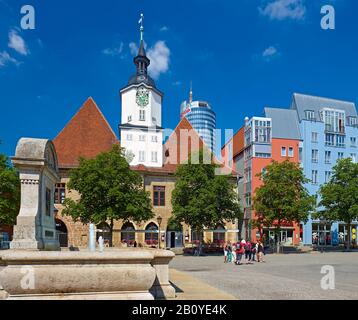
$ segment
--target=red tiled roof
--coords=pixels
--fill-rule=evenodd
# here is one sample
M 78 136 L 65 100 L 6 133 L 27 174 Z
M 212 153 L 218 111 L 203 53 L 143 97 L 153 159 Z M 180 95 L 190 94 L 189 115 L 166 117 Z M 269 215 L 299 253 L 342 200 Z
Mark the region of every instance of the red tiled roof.
M 205 146 L 204 142 L 186 118 L 183 118 L 178 124 L 166 142 L 163 147 L 164 157 L 164 167 L 170 168 L 175 171 L 178 164 L 182 163 L 188 159 L 189 155 L 193 152 L 198 151 Z
M 60 168 L 72 167 L 77 166 L 79 157 L 92 158 L 103 152 L 110 150 L 113 144 L 119 144 L 119 140 L 102 113 L 92 98 L 90 96 L 79 110 L 53 141 L 57 152 L 59 165 Z

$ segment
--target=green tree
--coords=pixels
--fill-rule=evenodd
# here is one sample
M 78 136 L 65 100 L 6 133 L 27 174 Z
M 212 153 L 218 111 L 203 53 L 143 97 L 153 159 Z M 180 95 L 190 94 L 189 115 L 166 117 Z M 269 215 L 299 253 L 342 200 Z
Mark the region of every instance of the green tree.
M 148 220 L 154 216 L 149 195 L 144 189 L 142 177 L 136 172 L 130 169 L 129 165 L 125 158 L 123 149 L 116 145 L 114 145 L 111 151 L 102 153 L 93 159 L 80 159 L 80 164 L 78 168 L 71 170 L 68 188 L 78 191 L 80 195 L 80 201 L 75 201 L 67 197 L 64 202 L 64 209 L 63 214 L 70 216 L 76 221 L 80 221 L 85 224 L 90 223 L 98 224 L 109 221 L 110 231 L 110 246 L 112 246 L 113 228 L 114 220 L 122 220 L 126 221 L 131 220 L 139 222 Z
M 218 166 L 212 163 L 208 164 L 204 163 L 203 158 L 204 153 L 201 149 L 198 155 L 193 155 L 189 157 L 188 164 L 183 164 L 179 165 L 176 171 L 176 179 L 175 188 L 172 194 L 173 216 L 174 220 L 180 223 L 184 223 L 188 225 L 200 235 L 202 234 L 204 228 L 215 229 L 218 224 L 223 224 L 230 221 L 234 223 L 236 219 L 242 219 L 242 212 L 238 201 L 238 197 L 229 176 L 219 175 L 215 175 L 215 169 Z M 197 163 L 193 163 L 192 159 L 198 159 Z M 202 240 L 200 236 L 200 243 L 199 247 L 201 247 Z
M 304 185 L 307 181 L 302 170 L 298 164 L 286 160 L 285 162 L 279 163 L 275 161 L 268 165 L 264 171 L 257 175 L 263 183 L 260 187 L 256 189 L 253 203 L 257 218 L 256 225 L 259 224 L 261 229 L 264 226 L 269 227 L 274 225 L 276 234 L 278 240 L 280 234 L 282 223 L 287 222 L 294 222 L 299 223 L 302 221 L 307 221 L 310 212 L 314 210 L 315 206 L 315 198 L 309 194 Z M 277 240 L 277 252 L 280 252 L 280 244 Z
M 332 176 L 329 182 L 321 186 L 319 193 L 321 197 L 320 206 L 324 207 L 323 211 L 317 212 L 314 216 L 317 218 L 323 218 L 333 222 L 334 221 L 344 221 L 348 226 L 349 231 L 348 234 L 348 250 L 350 249 L 351 237 L 351 225 L 353 221 L 358 220 L 358 163 L 353 163 L 351 158 L 344 159 L 339 160 L 333 169 Z
M 0 155 L 0 225 L 3 224 L 14 225 L 16 222 L 16 218 L 19 212 L 20 204 L 20 183 L 18 173 L 15 168 L 11 166 L 8 158 L 4 155 Z

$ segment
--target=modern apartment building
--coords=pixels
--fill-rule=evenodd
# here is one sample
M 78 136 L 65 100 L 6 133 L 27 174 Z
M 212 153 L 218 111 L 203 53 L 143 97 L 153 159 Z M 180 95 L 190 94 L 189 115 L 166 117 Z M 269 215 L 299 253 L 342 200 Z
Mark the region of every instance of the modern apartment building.
M 252 201 L 255 190 L 262 183 L 256 175 L 261 172 L 272 160 L 281 161 L 287 159 L 300 163 L 309 182 L 306 186 L 310 194 L 316 196 L 318 205 L 320 200 L 318 194 L 321 185 L 329 181 L 337 160 L 350 157 L 353 161 L 357 163 L 358 149 L 358 122 L 357 111 L 355 103 L 294 93 L 290 109 L 265 108 L 264 117 L 245 118 L 245 124 L 222 149 L 222 155 L 232 168 L 243 175 L 244 179 L 239 184 L 239 193 L 245 214 L 241 232 L 241 237 L 255 240 L 259 235 L 256 230 L 252 230 L 250 221 L 255 220 L 255 213 L 252 208 Z M 287 225 L 281 233 L 280 241 L 289 244 L 296 244 L 329 246 L 343 244 L 348 240 L 348 233 L 352 235 L 357 232 L 358 221 L 349 230 L 346 224 L 338 221 L 333 223 L 320 219 L 314 219 L 310 218 L 306 223 L 303 222 L 299 225 Z M 269 227 L 265 232 L 268 238 L 272 238 L 272 233 Z M 324 208 L 317 207 L 316 211 L 322 211 Z
M 255 190 L 263 184 L 257 174 L 263 172 L 268 165 L 274 160 L 280 162 L 287 160 L 299 163 L 299 151 L 301 143 L 300 131 L 298 126 L 297 115 L 295 111 L 286 109 L 265 108 L 263 117 L 246 118 L 244 125 L 222 149 L 222 156 L 236 172 L 242 173 L 243 177 L 238 183 L 238 187 L 241 203 L 244 210 L 244 219 L 241 229 L 241 237 L 253 241 L 257 241 L 262 235 L 258 229 L 253 227 L 252 223 L 256 218 L 256 214 L 252 207 Z M 299 225 L 288 222 L 282 226 L 279 241 L 287 245 L 295 245 L 299 244 L 301 236 Z M 265 240 L 268 242 L 275 237 L 274 226 L 268 226 L 261 231 L 265 234 Z
M 297 115 L 303 143 L 301 150 L 301 162 L 305 175 L 310 181 L 306 187 L 312 195 L 316 195 L 321 185 L 329 181 L 332 173 L 332 169 L 336 163 L 338 159 L 351 157 L 354 162 L 357 162 L 358 148 L 358 128 L 357 111 L 355 103 L 331 99 L 300 94 L 295 93 L 292 100 L 291 109 L 297 112 Z M 358 226 L 353 226 L 352 230 L 348 230 L 347 226 L 341 222 L 330 223 L 322 221 L 310 219 L 307 223 L 303 225 L 303 243 L 306 245 L 316 244 L 321 245 L 336 245 L 343 244 L 348 238 L 348 232 L 352 232 Z M 320 201 L 317 195 L 317 203 Z

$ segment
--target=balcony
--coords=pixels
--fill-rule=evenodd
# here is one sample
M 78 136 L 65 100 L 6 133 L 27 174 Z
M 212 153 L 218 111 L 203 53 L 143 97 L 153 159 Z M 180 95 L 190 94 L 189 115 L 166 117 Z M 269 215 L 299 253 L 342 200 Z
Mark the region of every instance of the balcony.
M 325 132 L 327 133 L 331 133 L 344 135 L 346 134 L 345 127 L 344 125 L 340 125 L 337 131 L 336 129 L 333 125 L 329 124 L 325 124 Z

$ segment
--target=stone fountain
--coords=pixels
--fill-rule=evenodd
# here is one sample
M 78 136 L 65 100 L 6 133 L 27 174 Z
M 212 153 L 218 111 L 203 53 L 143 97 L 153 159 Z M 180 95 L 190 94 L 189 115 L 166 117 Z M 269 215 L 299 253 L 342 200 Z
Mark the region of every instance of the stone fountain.
M 13 240 L 10 245 L 11 249 L 0 253 L 0 299 L 17 300 L 28 300 L 77 299 L 81 300 L 120 299 L 149 300 L 156 298 L 166 299 L 175 297 L 175 290 L 169 282 L 169 262 L 173 259 L 174 255 L 171 251 L 151 249 L 119 249 L 100 252 L 80 251 L 71 251 L 61 252 L 56 233 L 54 211 L 54 186 L 59 181 L 56 150 L 51 141 L 43 139 L 21 138 L 18 143 L 13 163 L 20 173 L 21 189 L 21 206 L 14 232 Z

